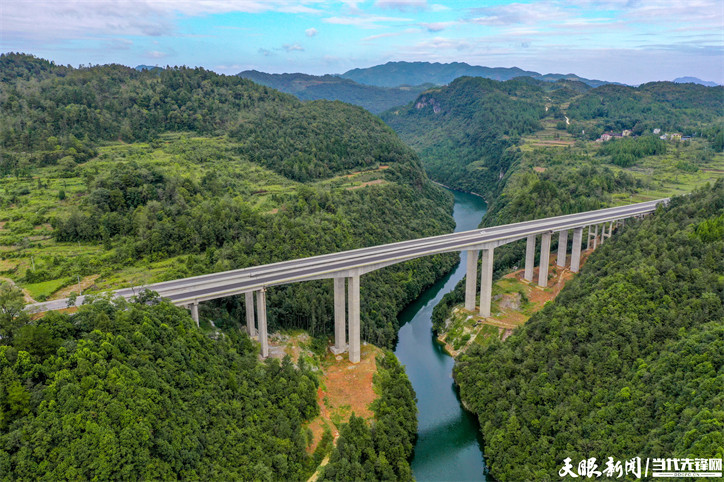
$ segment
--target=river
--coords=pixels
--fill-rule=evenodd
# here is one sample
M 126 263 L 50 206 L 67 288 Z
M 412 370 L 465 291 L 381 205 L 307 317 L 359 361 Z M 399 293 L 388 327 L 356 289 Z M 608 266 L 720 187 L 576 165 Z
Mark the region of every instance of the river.
M 432 331 L 432 311 L 443 295 L 451 291 L 465 275 L 466 257 L 463 252 L 460 264 L 449 274 L 426 291 L 399 315 L 401 327 L 395 354 L 406 369 L 409 378 L 416 392 L 418 401 L 418 435 L 412 466 L 413 475 L 419 481 L 450 481 L 485 480 L 482 446 L 477 418 L 462 407 L 452 376 L 454 361 L 435 340 Z M 456 232 L 476 229 L 488 207 L 481 197 L 453 191 L 455 202 L 453 215 L 456 222 Z

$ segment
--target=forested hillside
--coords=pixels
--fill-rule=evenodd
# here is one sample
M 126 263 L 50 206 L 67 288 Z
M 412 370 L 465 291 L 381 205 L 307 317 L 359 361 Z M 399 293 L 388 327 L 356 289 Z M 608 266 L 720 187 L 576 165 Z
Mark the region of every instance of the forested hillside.
M 490 199 L 495 195 L 497 182 L 505 175 L 515 158 L 515 153 L 508 149 L 517 143 L 522 135 L 541 129 L 539 121 L 545 114 L 543 90 L 536 82 L 526 78 L 500 82 L 482 78 L 464 77 L 457 79 L 448 86 L 427 91 L 411 104 L 396 110 L 386 112 L 382 117 L 400 136 L 420 154 L 426 169 L 432 179 L 458 189 L 480 193 Z
M 636 88 L 617 85 L 607 85 L 592 89 L 577 82 L 559 81 L 551 84 L 526 77 L 504 82 L 473 78 L 461 78 L 444 87 L 426 92 L 409 106 L 384 113 L 382 118 L 418 151 L 431 178 L 454 188 L 481 194 L 490 202 L 481 226 L 491 226 L 606 207 L 613 205 L 664 197 L 688 191 L 724 174 L 724 94 L 724 88 L 665 82 L 645 84 Z M 496 252 L 495 265 L 498 273 L 520 264 L 523 256 L 523 245 L 519 243 L 502 247 Z M 590 142 L 605 130 L 619 137 L 605 142 Z M 664 140 L 658 138 L 665 133 L 670 135 Z M 693 137 L 682 141 L 686 134 Z
M 501 81 L 510 80 L 517 77 L 531 77 L 542 81 L 554 82 L 562 79 L 583 82 L 594 87 L 607 83 L 599 80 L 584 79 L 574 74 L 541 74 L 537 72 L 523 70 L 517 67 L 508 68 L 500 67 L 490 67 L 470 65 L 464 62 L 439 63 L 421 62 L 400 62 L 392 62 L 367 68 L 356 68 L 344 73 L 340 76 L 363 84 L 386 87 L 395 87 L 403 85 L 416 85 L 424 83 L 431 83 L 437 85 L 445 85 L 460 77 L 468 76 L 486 78 Z
M 247 337 L 233 330 L 213 340 L 197 329 L 186 310 L 155 300 L 142 299 L 132 303 L 100 300 L 72 315 L 52 313 L 29 325 L 26 315 L 17 315 L 17 299 L 4 283 L 0 287 L 0 433 L 0 478 L 4 480 L 40 479 L 107 480 L 112 479 L 305 480 L 315 468 L 314 460 L 304 452 L 309 440 L 301 424 L 318 413 L 316 399 L 317 377 L 303 365 L 296 367 L 288 360 L 257 362 L 257 351 Z
M 714 127 L 719 133 L 722 128 L 722 112 L 724 112 L 724 86 L 709 87 L 689 83 L 683 84 L 668 82 L 653 82 L 634 87 L 615 85 L 607 85 L 587 92 L 582 96 L 571 101 L 567 111 L 572 122 L 568 127 L 569 132 L 579 136 L 583 130 L 582 138 L 595 139 L 605 131 L 620 131 L 626 128 L 636 135 L 658 129 L 662 132 L 678 132 L 689 136 L 706 134 Z
M 688 196 L 675 197 L 668 206 L 639 222 L 631 223 L 592 254 L 580 274 L 569 283 L 557 298 L 504 341 L 494 340 L 485 348 L 476 347 L 461 357 L 454 373 L 466 405 L 479 416 L 485 441 L 485 453 L 492 475 L 499 481 L 556 480 L 564 457 L 576 461 L 593 456 L 602 461 L 611 456 L 621 460 L 633 457 L 723 457 L 724 445 L 721 428 L 724 419 L 724 181 L 720 181 Z
M 451 197 L 428 181 L 416 156 L 384 123 L 359 107 L 325 101 L 305 102 L 234 76 L 222 76 L 201 69 L 171 68 L 152 73 L 114 65 L 72 69 L 23 55 L 9 54 L 0 57 L 0 70 L 9 80 L 0 84 L 0 104 L 5 114 L 0 121 L 2 192 L 0 196 L 0 242 L 9 248 L 2 252 L 2 272 L 38 299 L 57 297 L 83 279 L 91 291 L 248 266 L 452 231 Z M 391 346 L 397 336 L 397 312 L 455 263 L 455 256 L 419 260 L 365 276 L 362 282 L 362 338 L 382 346 Z M 269 290 L 269 328 L 298 327 L 320 336 L 332 331 L 332 289 L 326 282 L 312 282 Z M 202 315 L 222 324 L 238 325 L 244 310 L 236 299 L 203 304 Z
M 260 84 L 294 95 L 301 100 L 336 100 L 360 106 L 377 115 L 393 107 L 406 104 L 417 98 L 420 93 L 426 89 L 432 87 L 432 84 L 420 85 L 405 87 L 382 87 L 360 84 L 352 80 L 333 75 L 318 76 L 299 73 L 289 74 L 271 74 L 252 70 L 238 73 L 240 77 L 248 79 Z

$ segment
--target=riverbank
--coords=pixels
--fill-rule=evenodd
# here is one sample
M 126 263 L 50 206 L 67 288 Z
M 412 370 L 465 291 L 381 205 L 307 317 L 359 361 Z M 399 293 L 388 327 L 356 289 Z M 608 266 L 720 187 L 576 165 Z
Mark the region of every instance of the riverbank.
M 477 193 L 469 191 L 460 190 L 430 179 L 431 182 L 448 190 L 452 192 L 457 192 L 466 194 L 479 197 L 480 198 L 486 203 L 486 206 L 488 203 L 486 199 L 481 195 Z M 470 228 L 473 229 L 475 228 Z
M 562 289 L 574 276 L 570 269 L 558 267 L 554 259 L 549 266 L 549 279 L 547 288 L 539 287 L 536 282 L 529 282 L 523 279 L 524 268 L 507 274 L 493 284 L 492 292 L 491 317 L 480 317 L 478 305 L 473 311 L 466 310 L 462 304 L 454 306 L 445 321 L 444 328 L 437 331 L 437 340 L 449 355 L 456 358 L 475 344 L 486 346 L 494 338 L 505 340 L 519 326 L 525 323 L 535 313 L 543 308 L 545 304 L 555 299 Z M 592 250 L 582 251 L 581 266 L 585 263 Z M 533 279 L 537 281 L 539 268 L 535 267 Z
M 427 290 L 399 316 L 400 328 L 395 354 L 404 366 L 417 395 L 418 417 L 418 435 L 411 465 L 414 477 L 418 480 L 485 480 L 485 464 L 482 451 L 482 441 L 476 416 L 463 408 L 452 378 L 454 361 L 436 341 L 432 328 L 432 311 L 446 293 L 450 292 L 465 275 L 466 267 L 466 253 L 462 252 L 461 261 L 451 273 Z M 487 207 L 481 196 L 453 191 L 455 197 L 454 218 L 456 222 L 456 232 L 476 229 L 486 211 Z

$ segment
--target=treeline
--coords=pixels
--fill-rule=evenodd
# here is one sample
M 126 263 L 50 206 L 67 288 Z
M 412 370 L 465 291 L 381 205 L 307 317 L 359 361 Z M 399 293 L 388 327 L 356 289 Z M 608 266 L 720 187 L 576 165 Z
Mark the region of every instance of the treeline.
M 0 108 L 4 112 L 0 127 L 0 145 L 4 150 L 0 168 L 9 173 L 26 162 L 32 165 L 56 164 L 64 156 L 81 163 L 87 158 L 77 155 L 79 142 L 87 150 L 100 141 L 122 140 L 126 142 L 148 141 L 165 132 L 192 132 L 202 135 L 230 134 L 238 143 L 238 154 L 293 179 L 303 182 L 330 176 L 344 170 L 368 167 L 375 164 L 399 161 L 417 162 L 407 149 L 384 123 L 364 110 L 344 104 L 324 101 L 303 103 L 293 97 L 236 76 L 223 76 L 200 68 L 170 67 L 159 72 L 139 71 L 118 64 L 80 68 L 55 68 L 47 61 L 17 54 L 3 54 L 0 58 L 0 78 L 17 76 L 14 80 L 0 83 Z M 38 72 L 46 72 L 39 78 L 32 78 Z
M 401 480 L 414 481 L 409 462 L 413 452 L 415 439 L 417 434 L 417 416 L 416 395 L 403 367 L 391 351 L 377 358 L 378 371 L 374 376 L 374 387 L 379 396 L 373 403 L 371 407 L 374 413 L 374 420 L 369 427 L 363 418 L 352 415 L 348 423 L 342 426 L 339 439 L 328 464 L 324 468 L 320 480 Z
M 599 461 L 662 456 L 719 458 L 723 456 L 724 351 L 724 229 L 720 228 L 724 205 L 724 180 L 713 185 L 684 197 L 678 197 L 643 221 L 627 224 L 624 231 L 599 248 L 559 296 L 503 342 L 494 339 L 486 348 L 476 347 L 460 357 L 455 374 L 464 401 L 479 417 L 485 441 L 485 454 L 492 474 L 499 480 L 555 480 L 565 457 L 575 462 L 595 456 Z
M 433 84 L 404 87 L 382 87 L 362 84 L 334 75 L 317 76 L 299 73 L 271 74 L 253 70 L 241 72 L 237 75 L 263 85 L 294 95 L 301 100 L 336 100 L 360 106 L 377 115 L 393 107 L 406 104 L 415 99 L 424 90 Z
M 611 156 L 611 162 L 616 165 L 623 167 L 628 167 L 632 166 L 642 157 L 666 153 L 667 149 L 666 142 L 653 135 L 645 135 L 640 137 L 627 137 L 619 139 L 614 139 L 604 143 L 598 153 L 598 155 L 607 156 Z
M 189 142 L 188 150 L 181 141 L 161 147 L 163 152 L 180 154 L 187 162 L 200 153 L 205 154 L 198 164 L 200 175 L 167 169 L 140 156 L 115 160 L 104 170 L 95 169 L 93 163 L 75 168 L 86 180 L 87 190 L 77 203 L 63 208 L 57 216 L 35 218 L 32 223 L 50 222 L 54 228 L 52 234 L 58 242 L 80 242 L 103 245 L 105 250 L 92 258 L 79 259 L 53 255 L 52 250 L 35 257 L 33 270 L 28 269 L 21 280 L 34 283 L 64 278 L 70 275 L 87 276 L 99 273 L 106 276 L 139 263 L 148 263 L 182 255 L 163 275 L 161 279 L 173 279 L 344 250 L 449 232 L 455 227 L 449 213 L 452 206 L 450 196 L 430 183 L 414 163 L 394 163 L 384 171 L 387 184 L 365 189 L 322 189 L 301 184 L 286 193 L 274 195 L 280 207 L 276 213 L 263 212 L 246 200 L 253 197 L 247 182 L 227 163 L 239 160 L 222 143 L 205 141 Z M 397 335 L 397 312 L 457 263 L 457 255 L 443 255 L 411 261 L 363 276 L 362 285 L 362 337 L 380 346 L 392 347 Z M 317 281 L 269 289 L 269 329 L 304 328 L 317 337 L 333 331 L 333 311 L 332 290 L 327 282 Z M 239 300 L 230 299 L 204 304 L 202 313 L 221 322 L 237 324 L 244 319 L 244 306 Z
M 22 177 L 36 175 L 39 184 L 0 194 L 0 205 L 9 209 L 30 205 L 36 190 L 42 192 L 47 176 L 81 180 L 85 189 L 67 200 L 65 191 L 58 192 L 59 206 L 29 213 L 24 232 L 50 222 L 55 241 L 104 245 L 104 251 L 91 257 L 56 256 L 48 249 L 34 257 L 32 270 L 13 274 L 18 281 L 34 283 L 98 274 L 105 278 L 132 266 L 144 265 L 183 255 L 160 276 L 171 279 L 445 233 L 453 229 L 451 196 L 429 182 L 416 155 L 383 122 L 358 107 L 327 101 L 306 103 L 244 79 L 222 76 L 202 69 L 168 68 L 160 72 L 138 71 L 117 65 L 59 69 L 46 61 L 13 53 L 0 57 L 0 71 L 43 73 L 40 78 L 19 78 L 0 84 L 0 103 L 7 114 L 0 122 L 0 173 Z M 388 348 L 394 344 L 398 327 L 397 312 L 456 263 L 456 255 L 417 260 L 365 276 L 362 285 L 362 336 L 369 341 Z M 332 331 L 332 290 L 322 281 L 271 290 L 269 294 L 269 328 L 304 328 L 319 336 Z M 356 170 L 373 169 L 383 165 L 389 168 L 378 174 L 384 184 L 352 191 L 336 187 L 345 178 L 322 185 L 311 182 Z M 243 320 L 243 308 L 237 299 L 205 304 L 202 314 L 224 324 Z M 290 186 L 272 197 L 273 207 L 261 212 L 254 196 L 266 194 L 266 184 Z M 191 139 L 174 135 L 156 136 L 177 131 L 224 135 L 215 138 Z M 134 144 L 112 149 L 100 145 L 119 138 Z M 280 174 L 258 173 L 257 164 Z M 17 235 L 18 244 L 24 243 L 25 235 Z
M 305 451 L 309 441 L 301 423 L 314 417 L 319 409 L 316 401 L 317 377 L 301 363 L 297 369 L 288 359 L 258 362 L 256 349 L 246 335 L 234 330 L 212 340 L 197 329 L 186 310 L 149 297 L 133 302 L 98 300 L 82 307 L 75 316 L 53 312 L 29 324 L 26 315 L 7 309 L 22 304 L 22 293 L 0 286 L 0 424 L 0 473 L 3 479 L 124 479 L 279 480 L 305 480 L 314 469 L 315 462 Z
M 596 139 L 603 132 L 611 130 L 620 132 L 625 129 L 631 130 L 635 136 L 658 128 L 665 132 L 680 132 L 686 135 L 701 134 L 709 125 L 722 122 L 722 113 L 724 109 L 724 87 L 707 87 L 695 84 L 679 84 L 671 82 L 653 82 L 634 87 L 610 84 L 593 89 L 572 100 L 567 111 L 572 123 L 566 127 L 570 133 L 589 139 Z M 593 121 L 582 124 L 578 121 Z
M 500 195 L 492 202 L 481 223 L 482 227 L 501 225 L 517 222 L 601 209 L 611 205 L 615 194 L 633 194 L 646 186 L 642 180 L 624 171 L 615 172 L 608 167 L 594 164 L 590 153 L 575 147 L 539 148 L 524 153 L 516 165 L 502 181 Z M 496 277 L 516 266 L 521 267 L 525 254 L 525 242 L 516 242 L 497 248 L 494 259 L 494 271 Z M 557 248 L 557 237 L 553 241 L 552 250 Z
M 539 121 L 545 114 L 542 85 L 547 83 L 527 78 L 522 78 L 501 82 L 475 77 L 463 77 L 457 79 L 447 86 L 430 90 L 424 93 L 410 105 L 384 113 L 382 117 L 401 137 L 418 152 L 429 175 L 437 181 L 460 190 L 478 192 L 492 199 L 498 181 L 507 171 L 515 159 L 515 153 L 508 148 L 515 145 L 521 136 L 540 129 Z

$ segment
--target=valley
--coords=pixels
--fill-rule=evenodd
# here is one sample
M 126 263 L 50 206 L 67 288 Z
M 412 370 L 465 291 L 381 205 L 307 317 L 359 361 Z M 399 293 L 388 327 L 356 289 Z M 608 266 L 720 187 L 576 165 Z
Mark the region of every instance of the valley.
M 315 92 L 316 78 L 265 77 L 267 86 L 198 68 L 133 69 L 116 64 L 71 68 L 25 54 L 2 54 L 0 61 L 0 147 L 0 469 L 14 478 L 159 478 L 339 480 L 443 480 L 455 466 L 455 480 L 551 480 L 564 457 L 670 453 L 722 458 L 722 371 L 724 167 L 723 88 L 658 81 L 636 87 L 511 69 L 485 71 L 501 80 L 458 75 L 442 83 L 452 64 L 391 64 L 327 79 L 329 90 Z M 151 295 L 127 302 L 102 296 L 109 290 L 448 233 L 629 204 L 672 196 L 670 205 L 643 219 L 629 221 L 597 249 L 584 252 L 581 273 L 557 268 L 551 258 L 548 287 L 537 287 L 521 278 L 525 240 L 495 247 L 491 318 L 463 309 L 465 257 L 454 253 L 423 257 L 364 275 L 361 290 L 362 363 L 329 353 L 334 331 L 334 300 L 330 279 L 270 288 L 266 293 L 272 356 L 261 360 L 257 342 L 244 331 L 246 308 L 240 295 L 200 304 L 200 330 L 186 311 Z M 31 319 L 22 309 L 25 302 L 66 298 L 80 291 L 98 296 L 74 312 L 55 312 Z M 356 106 L 327 100 L 341 84 Z M 412 69 L 416 87 L 399 87 Z

